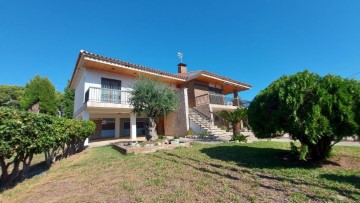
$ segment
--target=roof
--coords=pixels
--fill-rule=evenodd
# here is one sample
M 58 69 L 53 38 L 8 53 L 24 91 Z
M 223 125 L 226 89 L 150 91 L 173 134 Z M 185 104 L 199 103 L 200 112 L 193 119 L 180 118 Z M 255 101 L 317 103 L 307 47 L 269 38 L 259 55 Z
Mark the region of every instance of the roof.
M 116 59 L 96 54 L 87 51 L 81 50 L 78 57 L 72 76 L 70 83 L 71 85 L 73 81 L 80 62 L 82 60 L 86 57 L 90 57 L 90 58 L 103 61 L 133 68 L 138 70 L 145 71 L 160 75 L 171 77 L 177 79 L 183 80 L 184 82 L 188 81 L 193 80 L 201 76 L 208 76 L 227 81 L 234 83 L 241 86 L 245 86 L 251 89 L 251 85 L 234 80 L 208 71 L 202 70 L 189 72 L 181 74 L 175 74 L 163 71 L 157 69 L 144 66 L 131 63 Z
M 159 70 L 152 68 L 139 65 L 131 63 L 116 59 L 100 55 L 92 53 L 87 51 L 81 50 L 80 53 L 81 54 L 84 56 L 90 56 L 93 58 L 95 58 L 110 62 L 115 63 L 119 65 L 122 65 L 130 67 L 137 69 L 151 72 L 162 75 L 165 75 L 181 79 L 186 79 L 185 77 L 180 75 L 167 72 Z
M 181 73 L 177 74 L 183 76 L 187 78 L 187 80 L 192 80 L 197 78 L 203 75 L 207 75 L 213 77 L 228 81 L 239 85 L 249 87 L 249 88 L 252 87 L 251 85 L 235 80 L 232 79 L 224 76 L 204 70 L 200 70 L 196 71 L 193 71 L 185 73 Z

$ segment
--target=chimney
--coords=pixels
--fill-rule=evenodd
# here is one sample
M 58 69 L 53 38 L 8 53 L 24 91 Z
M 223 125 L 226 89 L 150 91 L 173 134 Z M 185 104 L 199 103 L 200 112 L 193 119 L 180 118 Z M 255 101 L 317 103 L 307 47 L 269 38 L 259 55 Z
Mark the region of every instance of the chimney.
M 179 63 L 178 66 L 178 73 L 187 73 L 187 69 L 186 64 L 182 63 Z

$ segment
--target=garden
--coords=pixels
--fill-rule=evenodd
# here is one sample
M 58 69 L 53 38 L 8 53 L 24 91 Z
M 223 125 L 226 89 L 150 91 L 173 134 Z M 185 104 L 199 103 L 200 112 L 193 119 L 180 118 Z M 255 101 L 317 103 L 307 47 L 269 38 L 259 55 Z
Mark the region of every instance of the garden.
M 4 202 L 128 202 L 306 202 L 355 202 L 360 199 L 360 147 L 334 146 L 333 157 L 321 163 L 299 161 L 296 157 L 290 156 L 291 152 L 289 143 L 266 141 L 246 144 L 229 143 L 216 145 L 196 144 L 190 148 L 180 148 L 170 151 L 159 151 L 151 154 L 129 155 L 123 155 L 111 147 L 103 147 L 91 148 L 55 164 L 46 172 L 27 180 L 0 194 L 0 199 Z

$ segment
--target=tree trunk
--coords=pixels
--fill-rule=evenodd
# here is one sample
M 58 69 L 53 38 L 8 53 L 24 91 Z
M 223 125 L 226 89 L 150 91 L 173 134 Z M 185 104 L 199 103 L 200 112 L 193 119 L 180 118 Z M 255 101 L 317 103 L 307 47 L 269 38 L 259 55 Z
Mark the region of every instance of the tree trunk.
M 308 145 L 311 158 L 314 160 L 324 160 L 327 158 L 328 158 L 331 148 L 331 139 L 327 137 L 323 137 L 316 143 L 318 144 L 312 144 Z
M 148 121 L 146 122 L 145 129 L 146 138 L 148 141 L 151 140 L 157 140 L 158 138 L 158 136 L 156 130 L 156 123 L 154 119 L 155 118 L 148 118 Z
M 233 135 L 240 135 L 241 133 L 241 123 L 239 122 L 235 122 L 237 123 L 232 123 L 233 131 Z

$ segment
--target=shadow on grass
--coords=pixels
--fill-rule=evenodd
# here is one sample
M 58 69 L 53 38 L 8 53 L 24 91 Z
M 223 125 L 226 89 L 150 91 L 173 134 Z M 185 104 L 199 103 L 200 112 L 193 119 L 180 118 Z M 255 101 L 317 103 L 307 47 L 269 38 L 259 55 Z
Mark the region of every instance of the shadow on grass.
M 310 164 L 306 162 L 300 161 L 294 156 L 292 156 L 289 150 L 270 148 L 263 148 L 253 147 L 238 145 L 230 145 L 228 146 L 218 146 L 214 147 L 204 148 L 200 150 L 211 158 L 220 160 L 224 161 L 228 161 L 235 162 L 237 165 L 249 168 L 266 168 L 270 169 L 277 168 L 291 168 L 295 167 L 300 168 L 312 168 L 316 166 L 314 164 Z
M 14 187 L 18 184 L 24 181 L 33 177 L 41 174 L 49 170 L 50 166 L 45 163 L 47 162 L 43 161 L 32 165 L 31 165 L 29 170 L 28 173 L 24 179 L 19 178 L 15 179 L 14 183 L 7 187 L 0 185 L 0 192 L 2 192 L 6 190 L 10 189 Z
M 328 180 L 342 183 L 346 183 L 350 184 L 359 189 L 360 189 L 360 176 L 356 175 L 352 175 L 346 176 L 346 175 L 328 174 L 322 174 L 324 175 L 320 175 L 320 177 Z

